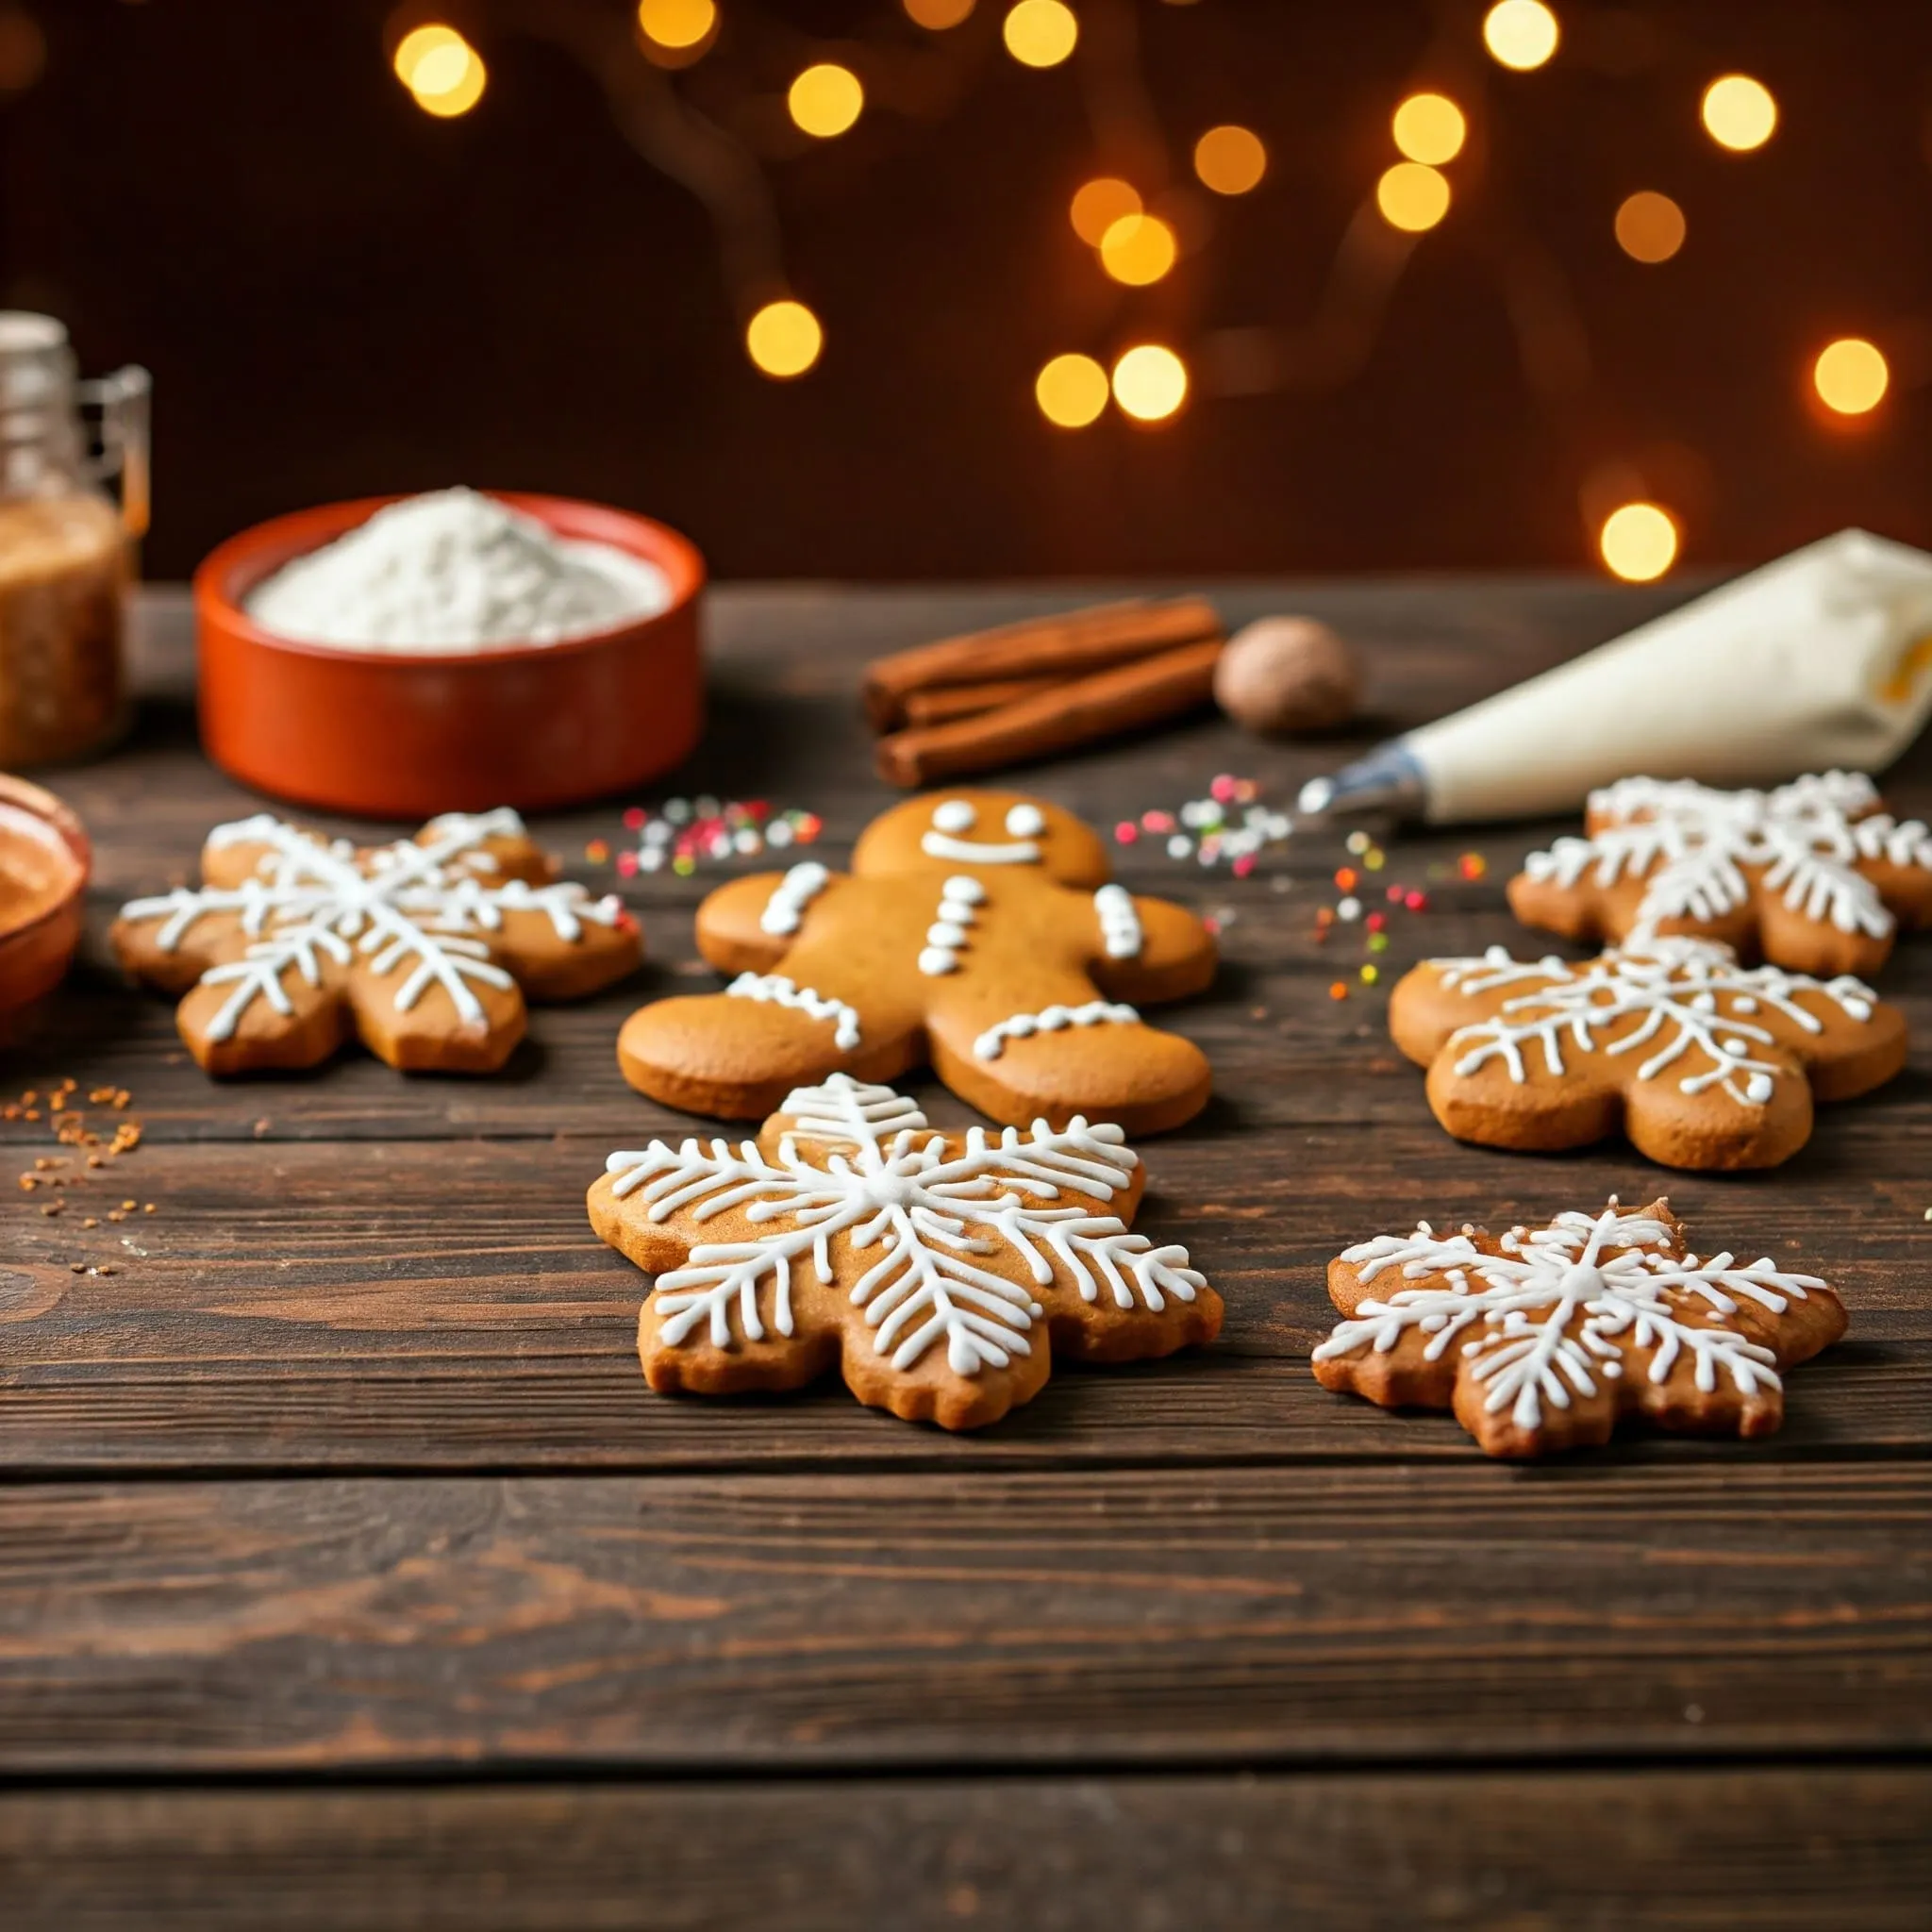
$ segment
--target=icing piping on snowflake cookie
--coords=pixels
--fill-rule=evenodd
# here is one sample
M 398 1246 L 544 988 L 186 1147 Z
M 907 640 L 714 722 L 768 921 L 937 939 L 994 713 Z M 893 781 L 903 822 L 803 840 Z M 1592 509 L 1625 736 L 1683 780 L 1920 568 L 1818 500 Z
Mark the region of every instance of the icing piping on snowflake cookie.
M 654 1224 L 682 1212 L 700 1223 L 735 1210 L 762 1230 L 754 1241 L 691 1246 L 683 1266 L 659 1275 L 656 1291 L 661 1341 L 676 1350 L 698 1336 L 719 1350 L 765 1340 L 769 1329 L 787 1339 L 794 1335 L 793 1269 L 806 1266 L 822 1286 L 837 1280 L 834 1242 L 873 1259 L 846 1291 L 874 1335 L 874 1351 L 904 1373 L 942 1341 L 952 1372 L 969 1377 L 1031 1354 L 1030 1331 L 1044 1310 L 1036 1296 L 1064 1273 L 1086 1304 L 1161 1311 L 1171 1299 L 1191 1304 L 1207 1284 L 1178 1246 L 1157 1248 L 1104 1208 L 1129 1182 L 1137 1160 L 1118 1128 L 1075 1118 L 1064 1131 L 972 1128 L 957 1142 L 931 1129 L 917 1107 L 890 1089 L 834 1074 L 823 1086 L 793 1091 L 781 1110 L 792 1120 L 771 1156 L 755 1141 L 691 1141 L 611 1154 L 606 1165 L 617 1199 L 640 1195 Z M 1032 1291 L 983 1265 L 1001 1252 L 1020 1257 Z
M 1630 778 L 1591 795 L 1591 814 L 1612 821 L 1582 838 L 1566 838 L 1524 860 L 1527 877 L 1569 889 L 1588 875 L 1601 888 L 1629 876 L 1647 880 L 1636 915 L 1636 931 L 1670 919 L 1718 920 L 1746 905 L 1752 890 L 1744 867 L 1759 869 L 1762 887 L 1805 918 L 1827 922 L 1840 932 L 1884 939 L 1896 924 L 1871 880 L 1856 869 L 1860 859 L 1932 869 L 1932 832 L 1920 821 L 1900 822 L 1874 810 L 1878 793 L 1863 774 L 1836 772 L 1807 775 L 1772 791 L 1723 791 L 1687 781 Z
M 1768 1257 L 1743 1266 L 1727 1251 L 1707 1260 L 1682 1251 L 1681 1232 L 1661 1201 L 1632 1214 L 1612 1200 L 1602 1214 L 1565 1212 L 1536 1232 L 1519 1226 L 1495 1242 L 1471 1229 L 1444 1237 L 1424 1221 L 1409 1237 L 1380 1236 L 1341 1255 L 1354 1283 L 1336 1291 L 1346 1316 L 1311 1356 L 1324 1387 L 1356 1389 L 1390 1406 L 1452 1401 L 1468 1429 L 1493 1454 L 1524 1454 L 1573 1441 L 1605 1439 L 1613 1416 L 1600 1403 L 1632 1371 L 1659 1392 L 1687 1366 L 1689 1387 L 1660 1397 L 1659 1418 L 1681 1427 L 1733 1424 L 1744 1435 L 1777 1426 L 1781 1361 L 1802 1360 L 1843 1331 L 1843 1309 L 1821 1278 L 1779 1269 Z M 1374 1298 L 1358 1292 L 1391 1269 L 1406 1284 Z M 1648 1407 L 1626 1390 L 1620 1407 Z M 1401 1356 L 1401 1363 L 1377 1370 L 1374 1359 Z M 1596 1405 L 1589 1418 L 1570 1416 L 1581 1405 Z
M 208 837 L 211 850 L 258 845 L 266 848 L 256 873 L 234 887 L 179 888 L 124 905 L 124 921 L 159 920 L 152 941 L 163 953 L 177 951 L 198 920 L 232 913 L 252 943 L 242 958 L 211 966 L 202 983 L 235 987 L 204 1031 L 214 1043 L 230 1040 L 257 998 L 286 1018 L 293 1010 L 281 976 L 291 968 L 311 988 L 322 983 L 322 955 L 346 965 L 352 940 L 376 975 L 387 975 L 412 959 L 414 966 L 391 995 L 395 1011 L 410 1012 L 432 985 L 445 991 L 461 1023 L 475 1026 L 485 1018 L 472 983 L 507 990 L 513 977 L 490 960 L 488 946 L 463 934 L 500 928 L 503 911 L 541 911 L 562 941 L 575 941 L 586 921 L 613 927 L 624 915 L 614 896 L 595 902 L 575 883 L 533 886 L 524 879 L 484 883 L 497 863 L 481 846 L 490 838 L 522 838 L 525 829 L 516 812 L 502 809 L 482 815 L 447 814 L 430 823 L 433 843 L 402 841 L 359 856 L 346 841 L 322 841 L 266 813 L 219 825 Z
M 1876 995 L 1861 982 L 1845 974 L 1827 982 L 1769 967 L 1742 970 L 1729 948 L 1688 939 L 1650 939 L 1577 965 L 1551 956 L 1537 963 L 1515 961 L 1503 947 L 1491 947 L 1480 959 L 1437 960 L 1443 986 L 1474 995 L 1519 983 L 1532 989 L 1507 1000 L 1494 1017 L 1459 1028 L 1450 1039 L 1456 1074 L 1468 1076 L 1498 1058 L 1517 1085 L 1529 1078 L 1523 1049 L 1539 1048 L 1547 1073 L 1562 1075 L 1566 1037 L 1581 1052 L 1628 1053 L 1666 1036 L 1637 1070 L 1639 1079 L 1651 1080 L 1695 1048 L 1708 1064 L 1678 1079 L 1681 1091 L 1693 1095 L 1718 1085 L 1740 1106 L 1762 1106 L 1773 1097 L 1775 1080 L 1790 1070 L 1776 1061 L 1753 1057 L 1752 1047 L 1774 1044 L 1774 1035 L 1750 1017 L 1767 1007 L 1812 1036 L 1823 1031 L 1820 1020 L 1791 997 L 1798 992 L 1823 993 L 1855 1022 L 1870 1020 Z M 1626 1035 L 1606 1041 L 1598 1037 L 1616 1024 L 1639 1016 L 1639 1023 Z
M 1130 1006 L 1096 1000 L 1078 1007 L 1050 1006 L 1036 1013 L 1016 1013 L 982 1032 L 974 1041 L 973 1050 L 975 1058 L 988 1062 L 1001 1058 L 1007 1040 L 1025 1039 L 1040 1033 L 1051 1033 L 1071 1026 L 1084 1027 L 1103 1024 L 1129 1024 L 1139 1021 L 1138 1011 Z
M 760 974 L 747 971 L 741 974 L 724 989 L 726 995 L 769 1003 L 801 1011 L 812 1018 L 835 1023 L 835 1041 L 841 1051 L 850 1052 L 860 1044 L 859 1014 L 849 1004 L 828 997 L 823 997 L 809 988 L 799 988 L 792 980 L 778 974 Z

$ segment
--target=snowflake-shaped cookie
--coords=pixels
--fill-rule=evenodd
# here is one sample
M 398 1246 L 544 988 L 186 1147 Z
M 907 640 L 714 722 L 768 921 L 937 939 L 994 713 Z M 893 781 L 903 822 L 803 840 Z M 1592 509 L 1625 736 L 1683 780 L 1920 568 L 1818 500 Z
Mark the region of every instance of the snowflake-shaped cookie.
M 1157 1247 L 1126 1229 L 1143 1187 L 1138 1162 L 1118 1127 L 1075 1120 L 1063 1129 L 935 1131 L 909 1098 L 836 1073 L 822 1085 L 794 1091 L 755 1141 L 696 1140 L 612 1154 L 588 1199 L 596 1233 L 658 1279 L 640 1316 L 639 1353 L 652 1389 L 716 1394 L 799 1388 L 836 1364 L 861 1402 L 955 1429 L 988 1424 L 1036 1394 L 1049 1374 L 1049 1352 L 1108 1363 L 1163 1355 L 1218 1334 L 1223 1304 L 1178 1246 Z
M 1746 970 L 1727 946 L 1684 938 L 1652 938 L 1575 964 L 1554 957 L 1525 962 L 1494 946 L 1483 958 L 1426 960 L 1404 977 L 1391 1002 L 1391 1033 L 1407 1057 L 1427 1067 L 1429 1102 L 1443 1126 L 1462 1140 L 1531 1151 L 1586 1145 L 1622 1127 L 1643 1154 L 1669 1166 L 1727 1169 L 1774 1165 L 1796 1152 L 1810 1133 L 1814 1097 L 1830 1100 L 1862 1093 L 1892 1076 L 1905 1063 L 1904 1018 L 1856 978 L 1821 980 L 1770 966 Z
M 1631 778 L 1590 794 L 1585 837 L 1561 839 L 1548 851 L 1529 854 L 1508 891 L 1511 908 L 1524 923 L 1577 938 L 1620 941 L 1636 934 L 1691 934 L 1722 941 L 1782 965 L 1813 973 L 1874 972 L 1890 954 L 1895 926 L 1932 924 L 1932 832 L 1920 821 L 1898 822 L 1881 810 L 1877 792 L 1862 774 L 1810 774 L 1772 791 L 1714 790 L 1696 783 Z
M 1518 1226 L 1497 1240 L 1470 1226 L 1443 1236 L 1424 1221 L 1409 1237 L 1382 1236 L 1348 1250 L 1329 1266 L 1329 1294 L 1345 1318 L 1312 1354 L 1315 1376 L 1326 1389 L 1355 1391 L 1385 1407 L 1448 1407 L 1489 1455 L 1518 1458 L 1607 1441 L 1621 1415 L 1635 1412 L 1663 1429 L 1754 1437 L 1774 1432 L 1783 1418 L 1781 1369 L 1809 1357 L 1845 1332 L 1843 1305 L 1820 1278 L 1782 1271 L 1768 1257 L 1741 1266 L 1728 1251 L 1705 1260 L 1687 1251 L 1683 1229 L 1663 1200 L 1626 1214 L 1613 1198 L 1602 1214 L 1565 1212 L 1538 1231 Z
M 311 1065 L 328 1057 L 352 1031 L 391 1065 L 409 1069 L 488 1073 L 501 1065 L 525 1030 L 524 996 L 564 999 L 595 990 L 629 971 L 641 954 L 638 926 L 613 896 L 594 901 L 580 885 L 561 882 L 513 810 L 432 820 L 414 840 L 362 850 L 262 815 L 215 827 L 203 849 L 203 884 L 126 904 L 110 938 L 130 973 L 181 994 L 179 1031 L 199 1063 L 212 1074 Z

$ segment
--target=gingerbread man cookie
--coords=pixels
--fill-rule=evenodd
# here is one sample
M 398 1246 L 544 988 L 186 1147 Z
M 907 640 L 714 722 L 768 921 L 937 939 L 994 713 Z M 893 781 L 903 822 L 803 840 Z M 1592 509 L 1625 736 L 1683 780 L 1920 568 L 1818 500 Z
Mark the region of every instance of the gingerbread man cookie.
M 1680 937 L 1636 941 L 1587 962 L 1519 961 L 1498 946 L 1482 958 L 1426 960 L 1404 976 L 1391 1000 L 1391 1033 L 1405 1055 L 1428 1069 L 1427 1095 L 1439 1121 L 1458 1139 L 1521 1150 L 1554 1150 L 1588 1144 L 1622 1128 L 1641 1152 L 1664 1165 L 1703 1170 L 1774 1166 L 1810 1137 L 1814 1099 L 1836 1100 L 1865 1092 L 1890 1078 L 1906 1062 L 1907 1038 L 1903 1016 L 1856 978 L 1823 981 L 1769 966 L 1745 971 L 1727 946 Z
M 691 1140 L 611 1155 L 587 1203 L 598 1236 L 659 1278 L 640 1317 L 639 1352 L 652 1389 L 714 1394 L 798 1389 L 836 1365 L 860 1402 L 953 1429 L 982 1426 L 1039 1392 L 1055 1355 L 1105 1363 L 1163 1356 L 1218 1334 L 1223 1304 L 1179 1247 L 1157 1247 L 1126 1229 L 1143 1191 L 1140 1166 L 1118 1126 L 1087 1124 L 941 1133 L 894 1091 L 834 1074 L 822 1085 L 791 1092 L 755 1141 Z
M 1102 841 L 1069 812 L 1013 791 L 974 790 L 924 797 L 886 812 L 858 840 L 849 876 L 814 863 L 735 881 L 707 897 L 696 919 L 699 950 L 719 970 L 737 975 L 723 994 L 662 1000 L 634 1012 L 619 1038 L 619 1063 L 633 1087 L 678 1108 L 735 1118 L 762 1118 L 791 1091 L 840 1070 L 883 1081 L 928 1060 L 953 1091 L 991 1118 L 1011 1123 L 1102 1116 L 1137 1134 L 1176 1126 L 1199 1111 L 1210 1092 L 1208 1061 L 1191 1042 L 1141 1024 L 1135 1004 L 1174 999 L 1203 989 L 1214 974 L 1215 944 L 1200 921 L 1182 908 L 1113 886 Z
M 628 973 L 642 954 L 639 927 L 613 896 L 595 901 L 578 884 L 562 883 L 512 810 L 449 815 L 434 820 L 412 840 L 362 850 L 262 815 L 216 827 L 204 847 L 202 885 L 128 903 L 109 936 L 124 967 L 181 998 L 177 1018 L 181 1037 L 204 1070 L 218 1074 L 318 1064 L 353 1034 L 392 1067 L 477 1074 L 500 1067 L 525 1031 L 525 996 L 561 1000 L 595 991 Z
M 1694 783 L 1632 778 L 1590 794 L 1585 838 L 1562 838 L 1548 851 L 1530 854 L 1507 891 L 1511 908 L 1525 924 L 1579 939 L 1619 941 L 1635 933 L 1686 934 L 1717 940 L 1790 969 L 1821 974 L 1876 972 L 1890 952 L 1895 927 L 1932 924 L 1932 832 L 1921 822 L 1893 820 L 1864 775 L 1835 772 L 1807 776 L 1771 791 L 1722 791 Z
M 1843 1335 L 1848 1320 L 1839 1297 L 1818 1277 L 1783 1271 L 1768 1257 L 1741 1266 L 1729 1252 L 1700 1260 L 1665 1199 L 1626 1214 L 1613 1196 L 1603 1213 L 1564 1212 L 1540 1230 L 1518 1226 L 1498 1239 L 1469 1225 L 1446 1237 L 1424 1221 L 1410 1236 L 1382 1236 L 1346 1251 L 1329 1266 L 1329 1295 L 1345 1318 L 1313 1353 L 1314 1376 L 1325 1389 L 1357 1392 L 1384 1407 L 1449 1407 L 1489 1455 L 1516 1459 L 1608 1441 L 1620 1417 L 1632 1413 L 1665 1430 L 1757 1437 L 1776 1430 L 1784 1413 L 1779 1370 L 1810 1357 Z

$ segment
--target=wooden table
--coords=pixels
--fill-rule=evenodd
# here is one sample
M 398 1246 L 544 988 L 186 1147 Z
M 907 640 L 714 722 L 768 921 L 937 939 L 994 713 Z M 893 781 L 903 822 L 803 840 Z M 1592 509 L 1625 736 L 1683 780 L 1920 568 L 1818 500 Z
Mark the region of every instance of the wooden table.
M 1932 940 L 1906 945 L 1885 977 L 1919 1032 L 1911 1069 L 1877 1097 L 1826 1113 L 1809 1148 L 1770 1176 L 1667 1175 L 1623 1149 L 1534 1159 L 1457 1146 L 1383 1028 L 1387 983 L 1415 957 L 1519 940 L 1501 890 L 1520 853 L 1556 826 L 1396 840 L 1376 881 L 1430 882 L 1431 909 L 1393 919 L 1381 988 L 1362 987 L 1359 929 L 1316 942 L 1340 835 L 1308 833 L 1243 882 L 1134 846 L 1122 874 L 1225 921 L 1219 984 L 1173 1017 L 1214 1059 L 1217 1098 L 1191 1128 L 1150 1143 L 1149 1232 L 1187 1242 L 1227 1301 L 1226 1332 L 1210 1352 L 1118 1372 L 1060 1371 L 1039 1400 L 987 1435 L 959 1440 L 863 1410 L 838 1390 L 736 1406 L 651 1396 L 632 1353 L 642 1277 L 590 1237 L 581 1198 L 608 1150 L 688 1126 L 621 1083 L 612 1040 L 639 998 L 709 983 L 691 948 L 691 908 L 721 873 L 635 883 L 653 957 L 638 982 L 535 1022 L 503 1077 L 412 1080 L 353 1054 L 314 1075 L 214 1086 L 184 1058 L 167 1001 L 121 986 L 99 936 L 122 898 L 190 873 L 206 828 L 255 806 L 197 754 L 180 600 L 153 598 L 140 729 L 116 755 L 58 780 L 98 841 L 92 954 L 4 1083 L 126 1087 L 146 1139 L 100 1189 L 158 1206 L 89 1234 L 24 1196 L 8 1209 L 0 1295 L 0 1921 L 27 1925 L 1095 1927 L 1621 1924 L 1896 1927 L 1932 1924 Z M 1342 1244 L 1429 1213 L 1499 1221 L 1662 1190 L 1708 1239 L 1821 1267 L 1854 1310 L 1850 1339 L 1791 1379 L 1784 1433 L 1757 1447 L 1641 1437 L 1544 1467 L 1492 1465 L 1446 1416 L 1394 1416 L 1316 1388 L 1306 1357 L 1329 1322 L 1323 1264 Z M 851 693 L 867 654 L 1084 593 L 745 588 L 715 594 L 716 724 L 703 758 L 669 789 L 800 803 L 823 814 L 830 861 L 889 796 L 871 776 Z M 1671 599 L 1562 581 L 1227 589 L 1230 619 L 1290 607 L 1332 616 L 1370 651 L 1377 729 L 1423 720 L 1607 636 Z M 1100 821 L 1200 795 L 1217 770 L 1260 774 L 1278 799 L 1348 746 L 1262 749 L 1207 721 L 1038 772 L 1039 789 Z M 587 838 L 619 836 L 617 805 L 540 826 L 580 876 Z M 1890 782 L 1901 808 L 1932 808 L 1925 747 Z M 22 1169 L 49 1148 L 44 1124 L 0 1124 Z M 1465 847 L 1488 855 L 1486 878 L 1439 876 Z M 963 1110 L 918 1082 L 938 1119 Z

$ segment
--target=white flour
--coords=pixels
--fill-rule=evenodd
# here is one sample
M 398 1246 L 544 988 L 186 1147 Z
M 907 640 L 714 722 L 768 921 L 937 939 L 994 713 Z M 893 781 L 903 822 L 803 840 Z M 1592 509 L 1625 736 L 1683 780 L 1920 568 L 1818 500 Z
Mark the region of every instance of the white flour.
M 267 629 L 296 641 L 361 648 L 461 652 L 507 642 L 554 642 L 656 613 L 671 602 L 670 584 L 657 566 L 605 544 L 557 538 L 542 524 L 473 490 L 458 488 L 422 494 L 390 506 L 335 541 L 287 565 L 256 588 L 244 601 L 248 614 Z

